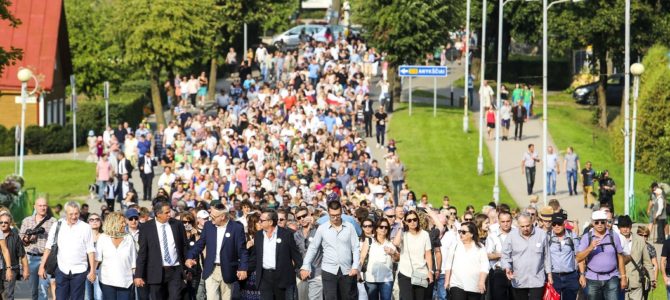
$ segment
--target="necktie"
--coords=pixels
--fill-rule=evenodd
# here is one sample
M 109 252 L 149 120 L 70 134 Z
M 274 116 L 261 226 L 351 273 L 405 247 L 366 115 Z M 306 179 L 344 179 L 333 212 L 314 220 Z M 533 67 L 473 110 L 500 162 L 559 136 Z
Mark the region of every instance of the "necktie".
M 162 246 L 164 254 L 164 262 L 171 265 L 172 260 L 170 256 L 170 254 L 168 250 L 167 238 L 166 229 L 167 224 L 163 224 L 162 227 Z

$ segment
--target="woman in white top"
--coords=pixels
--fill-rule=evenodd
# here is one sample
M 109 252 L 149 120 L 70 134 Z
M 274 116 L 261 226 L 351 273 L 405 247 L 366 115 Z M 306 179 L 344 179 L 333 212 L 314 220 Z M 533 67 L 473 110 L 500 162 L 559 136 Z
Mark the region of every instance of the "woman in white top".
M 450 290 L 450 295 L 449 299 L 460 300 L 479 300 L 485 291 L 485 283 L 489 267 L 489 263 L 485 247 L 478 241 L 478 230 L 474 223 L 470 222 L 466 222 L 461 225 L 459 232 L 460 238 L 460 242 L 456 242 L 450 249 L 445 272 L 445 288 Z
M 131 235 L 127 234 L 125 230 L 126 226 L 126 220 L 123 214 L 119 212 L 115 212 L 108 215 L 103 226 L 104 232 L 100 237 L 96 245 L 96 260 L 100 267 L 100 284 L 103 295 L 103 299 L 131 299 L 131 289 L 136 258 L 136 252 L 135 243 Z
M 406 215 L 404 219 L 404 228 L 402 234 L 397 234 L 393 241 L 394 245 L 400 248 L 400 256 L 398 268 L 398 283 L 401 300 L 417 300 L 424 299 L 424 294 L 433 292 L 427 289 L 428 285 L 433 282 L 434 277 L 432 264 L 433 262 L 431 250 L 432 248 L 428 232 L 422 230 L 419 223 L 420 219 L 416 211 L 410 210 Z
M 401 256 L 390 240 L 390 224 L 388 220 L 384 219 L 380 219 L 375 226 L 375 230 L 374 237 L 369 244 L 367 242 L 362 244 L 362 250 L 367 256 L 366 271 L 363 273 L 368 297 L 369 300 L 391 300 L 393 287 L 393 262 L 397 262 Z

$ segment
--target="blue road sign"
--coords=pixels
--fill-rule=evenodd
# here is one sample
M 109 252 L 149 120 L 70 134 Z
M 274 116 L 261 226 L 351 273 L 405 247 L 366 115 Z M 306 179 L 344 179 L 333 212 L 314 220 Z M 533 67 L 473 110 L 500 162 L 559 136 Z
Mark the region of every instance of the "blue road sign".
M 399 67 L 398 71 L 401 77 L 444 77 L 448 76 L 448 67 L 444 66 L 412 66 L 404 65 Z

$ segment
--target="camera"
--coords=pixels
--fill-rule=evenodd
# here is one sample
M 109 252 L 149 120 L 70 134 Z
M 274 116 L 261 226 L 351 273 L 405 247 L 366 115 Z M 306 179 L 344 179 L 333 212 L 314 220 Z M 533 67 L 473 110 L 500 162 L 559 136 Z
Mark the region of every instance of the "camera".
M 25 235 L 28 236 L 44 234 L 45 232 L 45 228 L 41 227 L 37 227 L 39 228 L 27 229 Z

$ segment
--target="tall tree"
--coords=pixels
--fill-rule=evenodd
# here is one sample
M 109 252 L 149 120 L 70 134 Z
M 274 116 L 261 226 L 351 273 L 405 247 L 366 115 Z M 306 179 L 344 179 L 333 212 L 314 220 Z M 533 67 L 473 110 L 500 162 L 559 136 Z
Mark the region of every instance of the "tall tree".
M 20 60 L 23 54 L 22 50 L 14 47 L 7 49 L 0 47 L 0 75 L 6 66 L 14 64 L 16 60 Z M 21 21 L 13 16 L 9 11 L 8 8 L 12 3 L 8 0 L 0 0 L 0 20 L 5 20 L 9 22 L 9 26 L 16 27 L 20 25 Z
M 420 61 L 425 54 L 431 52 L 438 47 L 445 44 L 448 39 L 448 33 L 459 25 L 461 19 L 459 14 L 462 10 L 463 1 L 438 0 L 431 1 L 415 0 L 374 0 L 362 1 L 352 2 L 353 11 L 358 13 L 359 17 L 354 16 L 354 20 L 361 23 L 367 31 L 365 36 L 371 45 L 388 54 L 386 58 L 389 63 L 389 75 L 393 90 L 394 97 L 399 100 L 400 92 L 400 81 L 397 75 L 397 67 L 402 63 L 412 64 Z
M 160 75 L 163 68 L 168 65 L 181 69 L 189 68 L 196 59 L 197 50 L 212 44 L 211 40 L 215 35 L 216 27 L 212 26 L 217 10 L 214 0 L 202 0 L 190 2 L 186 5 L 177 5 L 171 0 L 129 0 L 117 3 L 118 13 L 116 23 L 120 28 L 120 32 L 126 37 L 124 58 L 132 65 L 143 68 L 150 81 L 152 101 L 156 115 L 156 119 L 159 124 L 165 124 L 160 93 Z

